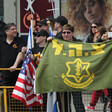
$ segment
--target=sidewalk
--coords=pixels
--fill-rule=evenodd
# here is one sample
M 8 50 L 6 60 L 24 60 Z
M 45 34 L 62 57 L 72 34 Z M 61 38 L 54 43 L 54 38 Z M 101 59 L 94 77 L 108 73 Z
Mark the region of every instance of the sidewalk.
M 90 103 L 92 92 L 85 91 L 81 92 L 83 93 L 82 96 L 84 105 L 87 106 L 88 106 L 89 101 Z M 103 112 L 103 103 L 99 102 L 101 101 L 99 100 L 95 107 L 95 110 L 92 112 Z M 76 112 L 74 107 L 73 104 L 74 103 L 71 104 L 72 112 Z M 91 112 L 93 111 L 86 110 L 86 112 Z M 72 100 L 73 102 L 73 99 Z M 109 109 L 108 110 L 109 112 Z

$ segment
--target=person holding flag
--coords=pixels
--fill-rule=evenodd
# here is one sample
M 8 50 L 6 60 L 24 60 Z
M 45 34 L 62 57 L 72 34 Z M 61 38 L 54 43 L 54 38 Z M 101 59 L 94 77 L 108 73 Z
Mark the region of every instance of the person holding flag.
M 71 93 L 73 97 L 73 103 L 75 107 L 76 111 L 77 112 L 85 112 L 84 104 L 83 103 L 82 99 L 82 95 L 81 91 L 77 91 L 75 92 L 69 92 L 69 96 L 66 91 L 65 93 L 64 91 L 64 100 L 65 106 L 64 104 L 65 110 L 65 112 L 71 112 L 72 111 L 71 108 L 71 104 L 70 106 L 71 102 Z M 73 36 L 74 31 L 74 27 L 69 24 L 65 24 L 62 28 L 62 34 L 63 40 L 68 41 L 70 41 L 81 42 L 81 40 L 77 39 Z M 51 38 L 48 38 L 48 41 L 51 41 Z
M 47 37 L 50 35 L 46 32 L 48 31 L 42 30 L 39 31 L 41 32 L 36 32 L 35 31 L 34 36 L 36 40 L 37 46 L 33 48 L 32 47 L 32 51 L 31 58 L 33 59 L 36 69 L 42 57 L 42 54 L 41 54 L 46 44 L 47 40 Z M 27 48 L 25 47 L 23 47 L 21 52 L 19 53 L 13 66 L 10 67 L 10 71 L 15 71 L 15 70 L 20 62 L 24 60 L 26 51 L 27 51 Z
M 22 60 L 24 60 L 23 63 L 21 71 L 19 74 L 18 79 L 15 86 L 14 90 L 12 94 L 12 98 L 13 97 L 23 102 L 26 106 L 27 107 L 36 106 L 34 105 L 39 105 L 43 106 L 43 100 L 41 94 L 37 94 L 37 95 L 36 97 L 35 90 L 35 71 L 39 63 L 39 60 L 40 62 L 42 56 L 41 55 L 42 51 L 44 48 L 46 44 L 48 35 L 47 31 L 43 30 L 39 31 L 41 32 L 36 32 L 34 36 L 35 36 L 36 39 L 36 43 L 39 45 L 31 49 L 27 50 L 27 48 L 25 47 L 23 47 L 21 52 L 19 53 L 15 62 L 13 66 L 11 67 L 10 68 L 11 71 L 14 71 L 15 69 Z M 24 83 L 22 85 L 24 84 L 26 86 L 21 87 L 20 85 L 20 83 Z M 23 92 L 21 92 L 20 88 L 22 88 Z M 29 96 L 33 97 L 31 98 L 33 99 L 29 99 Z M 29 88 L 30 89 L 24 88 L 28 86 Z M 26 96 L 26 98 L 23 97 Z M 17 88 L 19 87 L 20 89 Z M 25 83 L 26 81 L 27 83 Z M 28 83 L 28 85 L 26 84 Z
M 71 93 L 73 97 L 73 103 L 75 107 L 76 111 L 77 112 L 85 112 L 84 103 L 83 105 L 82 99 L 82 95 L 81 91 L 78 91 L 74 92 L 70 92 L 69 96 L 70 96 L 68 100 L 67 96 L 65 91 L 66 98 L 65 96 L 66 100 L 65 98 L 65 112 L 71 112 L 71 106 L 70 107 L 71 99 Z M 81 42 L 81 40 L 77 39 L 73 36 L 74 30 L 73 26 L 72 26 L 69 24 L 65 24 L 62 28 L 62 34 L 63 40 L 70 41 L 71 41 Z M 69 102 L 69 106 L 70 108 L 68 108 L 68 104 Z

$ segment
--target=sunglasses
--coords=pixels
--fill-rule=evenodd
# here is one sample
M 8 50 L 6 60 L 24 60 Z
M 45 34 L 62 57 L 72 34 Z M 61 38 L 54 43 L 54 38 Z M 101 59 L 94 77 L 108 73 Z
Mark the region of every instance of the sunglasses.
M 91 26 L 91 28 L 97 28 L 97 26 Z
M 72 32 L 62 32 L 63 34 L 67 34 L 65 33 L 69 34 Z
M 35 38 L 38 38 L 42 36 L 43 35 L 35 35 Z

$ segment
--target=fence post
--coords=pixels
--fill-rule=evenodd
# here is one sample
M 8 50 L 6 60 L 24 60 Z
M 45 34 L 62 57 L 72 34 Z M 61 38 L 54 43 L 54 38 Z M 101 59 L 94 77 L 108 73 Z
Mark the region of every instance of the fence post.
M 4 99 L 4 108 L 5 112 L 7 112 L 7 93 L 6 88 L 3 89 Z

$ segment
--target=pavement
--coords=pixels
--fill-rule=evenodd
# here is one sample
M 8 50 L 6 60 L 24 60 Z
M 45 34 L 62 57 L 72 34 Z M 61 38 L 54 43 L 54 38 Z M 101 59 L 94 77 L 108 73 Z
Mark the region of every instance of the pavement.
M 89 103 L 91 99 L 92 94 L 93 93 L 88 91 L 84 91 L 83 90 L 82 95 L 84 106 L 88 106 Z M 99 100 L 96 105 L 95 108 L 95 110 L 94 111 L 86 110 L 86 112 L 103 112 L 103 107 L 104 103 L 103 103 Z M 76 112 L 74 107 L 73 103 L 72 103 L 71 104 L 72 112 Z M 109 112 L 109 109 L 107 107 L 107 112 Z M 71 103 L 72 102 L 73 102 L 73 99 L 71 99 Z M 109 103 L 108 104 L 109 106 Z

